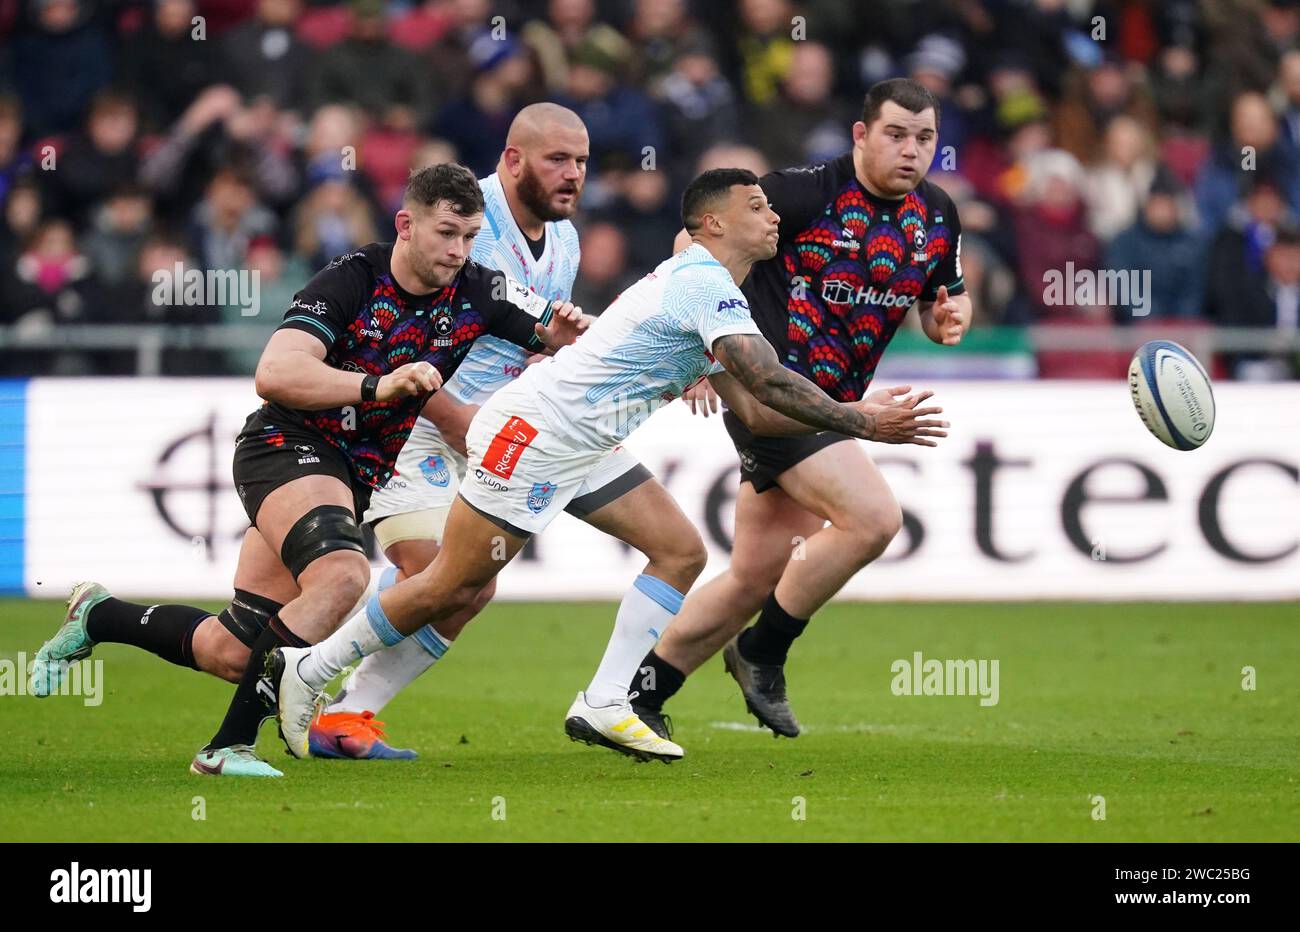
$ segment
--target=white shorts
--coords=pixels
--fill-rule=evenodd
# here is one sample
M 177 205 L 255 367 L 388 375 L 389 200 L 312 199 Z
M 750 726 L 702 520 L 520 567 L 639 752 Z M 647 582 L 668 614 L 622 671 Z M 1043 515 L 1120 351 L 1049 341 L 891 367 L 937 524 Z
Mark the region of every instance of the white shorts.
M 541 415 L 533 405 L 512 392 L 492 397 L 474 417 L 466 436 L 469 465 L 460 488 L 460 496 L 477 512 L 514 536 L 525 537 L 543 530 L 561 510 L 582 519 L 654 476 L 622 445 L 610 450 L 575 449 L 549 433 Z
M 425 510 L 449 509 L 455 498 L 466 468 L 466 459 L 450 447 L 431 423 L 423 418 L 417 418 L 415 425 L 397 460 L 394 475 L 384 487 L 374 492 L 362 523 L 371 523 L 383 518 Z

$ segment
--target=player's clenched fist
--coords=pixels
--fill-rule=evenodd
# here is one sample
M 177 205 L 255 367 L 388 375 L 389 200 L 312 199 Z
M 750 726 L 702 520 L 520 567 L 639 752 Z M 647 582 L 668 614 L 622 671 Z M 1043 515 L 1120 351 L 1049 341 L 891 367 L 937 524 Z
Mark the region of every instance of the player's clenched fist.
M 404 396 L 416 396 L 436 391 L 442 384 L 441 374 L 436 367 L 425 361 L 406 364 L 381 378 L 376 391 L 376 401 L 385 402 Z
M 934 406 L 921 408 L 917 405 L 933 396 L 933 391 L 924 391 L 912 397 L 900 397 L 910 390 L 910 386 L 901 386 L 874 392 L 858 403 L 860 410 L 870 418 L 874 418 L 874 429 L 870 438 L 876 442 L 937 446 L 936 441 L 925 439 L 931 437 L 946 437 L 949 422 L 929 419 L 931 415 L 942 414 L 942 407 Z

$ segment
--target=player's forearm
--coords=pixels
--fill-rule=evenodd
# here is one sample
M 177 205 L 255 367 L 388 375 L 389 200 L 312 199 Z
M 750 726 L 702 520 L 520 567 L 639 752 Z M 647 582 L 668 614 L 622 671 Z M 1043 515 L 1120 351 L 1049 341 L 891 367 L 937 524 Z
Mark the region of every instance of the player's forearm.
M 257 394 L 265 400 L 300 410 L 322 410 L 360 402 L 364 373 L 341 371 L 306 352 L 292 351 L 283 353 L 263 356 L 256 371 L 255 384 Z
M 757 401 L 780 414 L 818 430 L 830 430 L 865 439 L 872 439 L 875 432 L 875 418 L 854 406 L 836 403 L 810 381 L 784 367 L 779 361 L 771 344 L 759 334 L 741 334 L 718 337 L 713 347 L 716 358 L 730 376 L 736 380 Z M 718 385 L 720 394 L 725 383 Z
M 943 344 L 943 335 L 940 327 L 933 315 L 933 304 L 931 303 L 919 311 L 918 315 L 922 331 L 931 341 L 939 344 Z
M 853 407 L 835 402 L 811 382 L 781 366 L 778 370 L 767 373 L 752 385 L 745 385 L 758 401 L 778 414 L 818 430 L 829 430 L 865 439 L 872 439 L 875 428 L 874 417 Z
M 478 405 L 460 403 L 452 399 L 449 393 L 439 392 L 431 397 L 422 410 L 422 415 L 434 424 L 445 441 L 455 450 L 462 455 L 466 455 L 466 445 L 465 436 L 470 423 L 479 409 Z
M 816 433 L 818 429 L 802 422 L 786 416 L 761 403 L 741 387 L 737 391 L 746 401 L 738 406 L 728 399 L 728 406 L 745 424 L 750 432 L 759 436 L 778 436 L 805 435 Z

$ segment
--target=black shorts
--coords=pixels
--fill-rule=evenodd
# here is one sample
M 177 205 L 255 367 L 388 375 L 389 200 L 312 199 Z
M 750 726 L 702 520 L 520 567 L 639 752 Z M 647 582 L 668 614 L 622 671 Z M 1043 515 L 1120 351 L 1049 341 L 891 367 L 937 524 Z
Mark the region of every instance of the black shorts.
M 839 442 L 854 440 L 850 436 L 825 430 L 815 434 L 772 437 L 753 435 L 737 415 L 729 410 L 723 413 L 723 421 L 740 457 L 740 470 L 741 482 L 751 482 L 756 493 L 762 493 L 776 486 L 779 475 L 822 449 Z
M 248 418 L 237 439 L 233 462 L 234 483 L 251 523 L 256 526 L 256 517 L 262 503 L 271 492 L 293 480 L 310 475 L 332 475 L 350 487 L 353 493 L 356 521 L 360 522 L 369 503 L 372 490 L 354 475 L 347 457 L 313 430 L 294 424 L 268 424 L 260 408 Z

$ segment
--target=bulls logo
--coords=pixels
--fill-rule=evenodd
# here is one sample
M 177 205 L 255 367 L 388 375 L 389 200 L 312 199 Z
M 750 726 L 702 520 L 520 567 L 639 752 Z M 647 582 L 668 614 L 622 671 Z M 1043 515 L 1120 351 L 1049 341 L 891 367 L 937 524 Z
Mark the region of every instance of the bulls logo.
M 449 485 L 450 475 L 445 459 L 438 455 L 432 455 L 425 458 L 419 465 L 420 470 L 426 481 L 431 485 L 444 488 Z
M 550 505 L 557 487 L 554 483 L 548 482 L 534 483 L 528 495 L 527 503 L 528 507 L 533 513 L 538 514 Z

